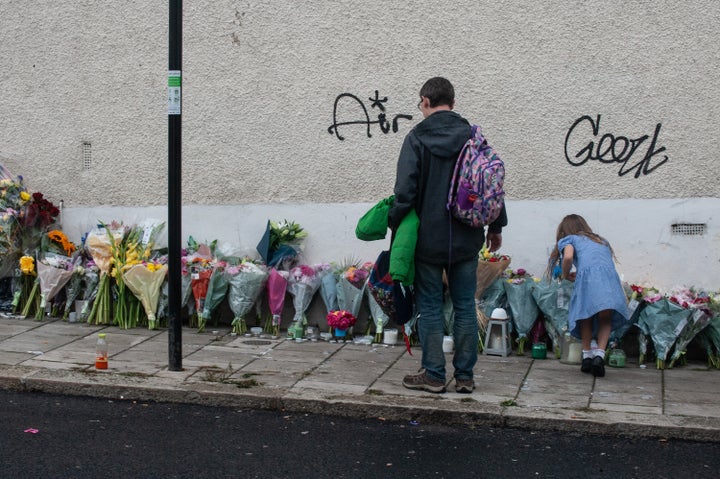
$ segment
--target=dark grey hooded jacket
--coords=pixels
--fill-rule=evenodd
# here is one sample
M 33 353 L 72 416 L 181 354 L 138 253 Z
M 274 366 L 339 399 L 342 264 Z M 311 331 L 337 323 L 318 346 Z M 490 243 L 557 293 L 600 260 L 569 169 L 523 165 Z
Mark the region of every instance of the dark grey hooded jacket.
M 440 110 L 434 113 L 420 123 L 408 133 L 402 146 L 397 166 L 397 175 L 394 189 L 395 201 L 389 213 L 389 225 L 394 231 L 407 213 L 415 207 L 420 220 L 415 258 L 426 263 L 447 265 L 476 258 L 485 240 L 484 228 L 472 228 L 452 218 L 446 207 L 450 184 L 458 155 L 471 134 L 471 126 L 469 122 L 453 111 Z M 487 227 L 490 233 L 501 233 L 502 227 L 508 225 L 505 207 L 497 220 Z M 423 172 L 422 161 L 426 161 L 425 169 L 426 179 L 421 178 Z

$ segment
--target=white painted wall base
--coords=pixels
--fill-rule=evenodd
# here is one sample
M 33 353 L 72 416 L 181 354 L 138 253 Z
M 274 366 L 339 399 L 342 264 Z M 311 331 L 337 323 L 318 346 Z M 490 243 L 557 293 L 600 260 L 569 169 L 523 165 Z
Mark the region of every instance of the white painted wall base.
M 504 231 L 502 252 L 512 257 L 512 268 L 521 267 L 538 276 L 543 274 L 550 249 L 554 245 L 557 225 L 565 214 L 580 213 L 595 231 L 609 240 L 619 260 L 618 271 L 627 282 L 656 286 L 665 290 L 678 286 L 692 286 L 717 291 L 720 287 L 720 228 L 714 218 L 720 211 L 720 198 L 687 198 L 652 200 L 523 201 L 507 201 L 509 225 Z M 337 204 L 266 204 L 209 206 L 205 205 L 188 205 L 183 208 L 183 245 L 191 235 L 198 241 L 210 241 L 217 239 L 220 246 L 256 256 L 255 248 L 263 233 L 268 219 L 296 221 L 310 233 L 305 241 L 304 262 L 340 262 L 347 257 L 371 262 L 390 241 L 363 242 L 354 237 L 356 222 L 373 204 L 369 203 L 342 203 Z M 157 207 L 104 207 L 66 208 L 63 212 L 63 229 L 72 241 L 79 242 L 82 235 L 100 221 L 121 220 L 130 225 L 148 219 L 167 220 L 167 208 Z M 676 223 L 698 223 L 707 225 L 705 234 L 700 236 L 673 236 L 671 226 Z M 167 234 L 165 230 L 159 239 L 159 244 L 167 244 Z

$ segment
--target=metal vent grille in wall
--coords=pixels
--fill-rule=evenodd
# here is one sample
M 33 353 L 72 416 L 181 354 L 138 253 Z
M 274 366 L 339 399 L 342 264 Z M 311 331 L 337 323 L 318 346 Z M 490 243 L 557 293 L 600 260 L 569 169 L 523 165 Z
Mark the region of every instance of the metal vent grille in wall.
M 671 228 L 672 234 L 678 236 L 701 236 L 705 234 L 707 229 L 707 225 L 700 223 L 680 223 L 676 224 L 673 224 Z
M 87 170 L 91 168 L 92 154 L 92 150 L 91 143 L 86 141 L 82 143 L 82 152 L 83 170 Z

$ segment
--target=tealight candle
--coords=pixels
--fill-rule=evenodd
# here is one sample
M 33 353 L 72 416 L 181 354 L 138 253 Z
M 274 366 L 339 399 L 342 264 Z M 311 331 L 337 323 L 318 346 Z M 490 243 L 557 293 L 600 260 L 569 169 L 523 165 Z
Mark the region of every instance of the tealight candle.
M 383 343 L 386 344 L 391 345 L 395 345 L 397 342 L 398 334 L 398 330 L 396 329 L 386 329 L 383 334 Z
M 569 345 L 569 349 L 567 358 L 567 362 L 573 364 L 578 364 L 582 362 L 582 344 L 575 342 L 571 342 Z
M 444 336 L 442 346 L 444 354 L 445 353 L 449 353 L 453 352 L 454 346 L 454 338 L 451 336 Z

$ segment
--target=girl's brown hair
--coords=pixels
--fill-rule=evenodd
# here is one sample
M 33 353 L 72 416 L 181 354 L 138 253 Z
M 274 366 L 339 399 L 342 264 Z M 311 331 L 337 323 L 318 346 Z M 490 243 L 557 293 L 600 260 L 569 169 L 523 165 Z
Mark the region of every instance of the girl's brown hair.
M 594 233 L 586 221 L 582 216 L 575 214 L 571 214 L 564 217 L 558 226 L 556 234 L 556 240 L 548 262 L 548 268 L 546 272 L 547 277 L 552 277 L 552 271 L 555 266 L 560 260 L 560 252 L 558 248 L 557 243 L 563 238 L 570 235 L 579 235 L 584 236 L 600 244 L 607 245 L 614 260 L 617 261 L 613 250 L 608 241 L 602 237 Z

